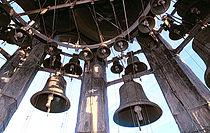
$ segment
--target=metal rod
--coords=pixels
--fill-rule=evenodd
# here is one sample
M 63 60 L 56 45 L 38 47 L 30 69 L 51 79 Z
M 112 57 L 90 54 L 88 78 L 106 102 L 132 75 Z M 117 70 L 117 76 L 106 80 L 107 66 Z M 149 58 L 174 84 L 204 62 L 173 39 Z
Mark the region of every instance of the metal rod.
M 29 11 L 22 13 L 16 14 L 20 16 L 33 14 L 42 12 L 44 10 L 50 11 L 53 10 L 67 7 L 71 7 L 71 6 L 83 4 L 91 2 L 93 0 L 83 0 L 81 1 L 77 1 L 74 3 L 75 2 L 70 3 L 58 4 L 60 5 L 53 6 L 49 6 L 46 8 L 38 9 L 30 11 Z M 93 1 L 97 1 L 99 0 L 95 0 Z

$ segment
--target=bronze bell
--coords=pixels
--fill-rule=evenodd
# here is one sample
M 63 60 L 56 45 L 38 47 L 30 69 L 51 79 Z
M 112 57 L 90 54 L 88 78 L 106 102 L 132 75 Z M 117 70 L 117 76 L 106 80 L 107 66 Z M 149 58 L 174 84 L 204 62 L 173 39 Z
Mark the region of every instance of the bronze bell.
M 134 127 L 143 126 L 151 123 L 159 119 L 162 114 L 162 111 L 160 107 L 156 104 L 150 101 L 149 100 L 146 96 L 141 85 L 138 83 L 132 80 L 127 82 L 126 82 L 121 86 L 119 91 L 120 95 L 120 104 L 119 108 L 115 111 L 114 116 L 114 122 L 119 125 L 121 126 L 130 127 Z
M 178 25 L 173 23 L 172 22 L 170 26 L 171 26 L 169 29 L 169 38 L 172 40 L 178 40 L 184 37 L 184 36 L 187 32 L 187 29 L 182 25 Z
M 51 56 L 43 61 L 43 66 L 46 68 L 57 70 L 59 70 L 60 69 L 62 65 L 61 61 L 61 57 L 59 53 L 58 55 L 54 56 Z
M 151 10 L 152 13 L 156 15 L 158 15 L 162 14 L 166 12 L 170 6 L 170 4 L 171 0 L 150 0 Z
M 58 113 L 66 111 L 70 108 L 70 102 L 68 98 L 67 98 L 65 94 L 66 88 L 66 82 L 63 76 L 59 75 L 56 75 L 52 76 L 48 79 L 46 84 L 43 90 L 36 93 L 31 97 L 31 104 L 36 108 L 42 111 L 50 113 Z
M 111 72 L 114 73 L 119 74 L 123 71 L 123 67 L 120 63 L 118 58 L 116 57 L 114 57 L 113 60 L 113 66 L 111 68 Z
M 97 50 L 97 56 L 100 58 L 104 59 L 108 57 L 111 53 L 110 49 L 109 48 L 106 44 L 102 43 Z
M 126 50 L 128 47 L 128 42 L 124 39 L 121 37 L 117 37 L 119 38 L 116 38 L 114 45 L 114 49 L 118 52 L 122 52 Z
M 192 45 L 193 50 L 199 55 L 206 65 L 207 68 L 205 72 L 204 79 L 206 84 L 210 89 L 210 40 L 209 36 L 210 32 L 210 26 L 208 26 L 205 28 L 197 34 L 194 38 Z
M 6 27 L 10 24 L 11 20 L 12 15 L 13 17 L 14 12 L 12 8 L 12 7 L 9 6 L 9 5 L 2 3 L 0 3 L 0 21 L 1 19 L 0 23 L 0 27 Z
M 44 49 L 47 54 L 53 56 L 55 56 L 61 53 L 62 51 L 56 47 L 58 47 L 58 44 L 54 42 L 49 43 L 51 44 L 46 45 Z
M 93 54 L 91 50 L 89 49 L 91 48 L 86 47 L 84 48 L 83 48 L 81 52 L 79 54 L 79 58 L 85 61 L 89 61 L 93 58 Z
M 143 33 L 148 33 L 153 30 L 153 29 L 155 26 L 155 19 L 153 17 L 149 16 L 143 16 L 139 18 L 139 22 L 138 27 L 139 31 Z
M 135 74 L 139 72 L 143 72 L 143 71 L 147 70 L 147 65 L 144 63 L 139 61 L 138 57 L 136 56 L 131 56 L 127 59 L 127 63 L 128 65 L 125 69 L 125 75 L 129 74 L 130 73 Z
M 81 75 L 82 73 L 82 69 L 80 65 L 80 60 L 79 62 L 78 56 L 74 56 L 70 59 L 69 64 L 68 62 L 65 66 L 64 64 L 64 71 L 67 73 L 77 75 Z

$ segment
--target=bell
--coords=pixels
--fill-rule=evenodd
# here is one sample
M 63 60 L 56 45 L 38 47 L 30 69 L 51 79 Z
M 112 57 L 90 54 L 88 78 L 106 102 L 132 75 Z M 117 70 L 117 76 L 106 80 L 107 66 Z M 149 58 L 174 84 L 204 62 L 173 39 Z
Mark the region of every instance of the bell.
M 166 12 L 170 6 L 170 4 L 171 0 L 150 0 L 151 8 L 151 12 L 156 15 L 158 15 L 162 14 Z
M 65 94 L 66 88 L 66 82 L 62 75 L 54 75 L 48 79 L 46 84 L 43 90 L 36 93 L 32 96 L 30 100 L 32 105 L 36 108 L 42 111 L 50 113 L 58 113 L 66 111 L 70 108 L 70 102 L 68 98 L 67 98 Z
M 109 48 L 106 44 L 102 43 L 97 50 L 97 56 L 100 58 L 104 59 L 108 57 L 111 53 L 110 49 Z
M 151 30 L 152 32 L 152 30 L 155 26 L 155 19 L 153 17 L 149 16 L 142 16 L 141 18 L 140 16 L 138 28 L 140 32 L 145 33 L 149 33 Z
M 129 74 L 130 73 L 135 74 L 139 72 L 143 72 L 143 71 L 147 70 L 147 65 L 144 63 L 139 61 L 138 57 L 136 56 L 132 56 L 128 58 L 127 61 L 128 66 L 125 68 L 125 75 Z
M 210 88 L 210 40 L 209 36 L 210 32 L 210 26 L 207 26 L 207 27 L 200 31 L 194 38 L 192 45 L 193 50 L 199 55 L 206 65 L 207 68 L 204 75 L 204 79 L 207 86 Z
M 159 119 L 162 114 L 162 111 L 160 107 L 156 104 L 150 101 L 149 100 L 146 96 L 141 85 L 138 83 L 132 80 L 127 82 L 126 82 L 121 86 L 119 91 L 120 93 L 120 104 L 119 108 L 115 111 L 114 116 L 114 122 L 119 125 L 121 126 L 130 127 L 138 127 L 146 125 L 151 123 Z
M 89 61 L 93 58 L 93 54 L 91 50 L 89 49 L 91 48 L 86 47 L 84 48 L 83 48 L 81 52 L 79 54 L 79 58 L 85 61 Z
M 11 6 L 10 8 L 10 6 L 6 4 L 0 3 L 0 21 L 1 19 L 0 23 L 0 27 L 7 27 L 9 25 L 11 21 L 11 17 L 13 16 L 14 12 L 12 8 Z
M 1 32 L 0 38 L 5 41 L 7 41 L 7 43 L 14 44 L 15 44 L 20 47 L 23 48 L 28 48 L 26 47 L 31 46 L 32 40 L 31 36 L 24 30 L 20 28 L 18 29 L 17 29 L 14 27 L 6 27 L 8 28 L 3 28 Z
M 111 68 L 111 72 L 118 74 L 119 74 L 123 71 L 123 67 L 120 63 L 118 58 L 116 57 L 114 57 L 113 60 L 113 66 Z
M 187 32 L 187 31 L 183 25 L 178 25 L 173 23 L 172 25 L 171 23 L 171 27 L 169 29 L 169 38 L 172 40 L 178 40 L 184 37 L 184 36 Z
M 64 71 L 67 73 L 77 75 L 81 75 L 82 73 L 82 69 L 80 65 L 80 62 L 77 56 L 72 56 L 74 57 L 70 59 L 69 64 L 68 62 L 65 66 L 64 64 Z
M 51 56 L 43 61 L 43 66 L 46 68 L 57 70 L 59 70 L 60 69 L 62 65 L 61 61 L 61 57 L 59 54 L 55 56 Z
M 51 44 L 46 45 L 44 49 L 47 54 L 53 56 L 55 56 L 61 53 L 62 51 L 56 47 L 58 47 L 58 44 L 54 42 L 49 43 Z
M 118 52 L 122 52 L 126 50 L 128 47 L 128 42 L 124 39 L 121 37 L 117 37 L 119 38 L 116 38 L 114 45 L 114 49 Z

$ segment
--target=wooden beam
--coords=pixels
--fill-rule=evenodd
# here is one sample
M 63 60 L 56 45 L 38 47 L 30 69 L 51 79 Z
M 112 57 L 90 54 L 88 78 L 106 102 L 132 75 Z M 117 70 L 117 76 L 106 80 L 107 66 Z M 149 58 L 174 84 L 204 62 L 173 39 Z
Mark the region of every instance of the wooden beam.
M 39 45 L 34 46 L 32 50 L 26 60 L 22 65 L 22 66 L 17 69 L 10 79 L 9 82 L 7 82 L 1 90 L 0 95 L 0 125 L 1 129 L 0 129 L 2 132 L 4 131 L 12 116 L 14 114 L 18 107 L 27 90 L 36 74 L 38 70 L 39 62 L 43 59 L 44 51 L 44 45 L 41 43 L 39 43 Z
M 7 60 L 12 56 L 10 54 L 6 52 L 3 48 L 0 47 L 0 52 Z
M 79 105 L 77 119 L 76 129 L 75 133 L 109 133 L 108 112 L 107 90 L 106 85 L 106 68 L 105 63 L 98 60 L 97 57 L 93 57 L 95 58 L 90 62 L 90 69 L 92 70 L 88 71 L 89 67 L 86 63 L 85 66 L 85 70 L 82 82 L 81 89 Z
M 209 108 L 210 94 L 208 89 L 198 78 L 190 69 L 181 59 L 178 55 L 175 55 L 170 51 L 171 47 L 166 41 L 160 41 L 160 43 L 156 49 L 151 50 L 150 47 L 156 46 L 156 42 L 150 37 L 143 38 L 139 36 L 136 38 L 144 51 L 146 57 L 151 67 L 154 71 L 154 74 L 158 83 L 159 83 L 161 89 L 170 109 L 173 116 L 180 130 L 180 132 L 185 133 L 202 132 L 202 133 L 210 131 L 210 112 Z M 164 40 L 159 34 L 158 37 L 160 40 Z

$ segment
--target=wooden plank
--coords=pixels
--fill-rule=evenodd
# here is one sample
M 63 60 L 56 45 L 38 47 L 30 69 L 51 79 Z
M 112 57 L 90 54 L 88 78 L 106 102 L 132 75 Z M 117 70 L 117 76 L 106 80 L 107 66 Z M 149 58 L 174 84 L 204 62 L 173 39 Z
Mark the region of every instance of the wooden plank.
M 36 74 L 38 70 L 38 66 L 39 62 L 43 59 L 44 51 L 44 45 L 41 43 L 37 45 L 33 47 L 33 48 L 26 60 L 22 65 L 22 66 L 17 69 L 10 79 L 4 86 L 0 94 L 0 123 L 1 131 L 4 131 L 9 121 L 19 105 L 27 90 L 29 86 Z
M 170 48 L 164 39 L 159 35 L 157 36 L 162 40 L 156 49 L 151 50 L 150 47 L 157 45 L 155 41 L 149 36 L 144 38 L 140 37 L 136 37 L 143 50 L 146 56 L 151 67 L 154 71 L 154 74 L 159 84 L 165 98 L 177 124 L 181 132 L 185 133 L 200 132 L 206 132 L 210 131 L 209 124 L 210 126 L 210 112 L 209 108 L 210 94 L 208 89 L 195 75 L 183 61 L 178 55 L 175 55 L 169 50 Z

